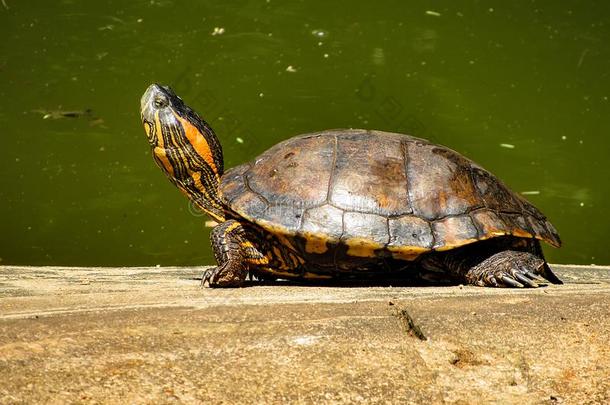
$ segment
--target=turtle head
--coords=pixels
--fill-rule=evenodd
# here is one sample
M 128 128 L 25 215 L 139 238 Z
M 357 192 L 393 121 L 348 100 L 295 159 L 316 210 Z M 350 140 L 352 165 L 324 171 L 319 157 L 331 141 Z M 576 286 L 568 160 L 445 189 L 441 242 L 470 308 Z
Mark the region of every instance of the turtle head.
M 141 98 L 141 117 L 154 160 L 170 180 L 174 184 L 196 205 L 217 221 L 224 221 L 224 209 L 219 197 L 218 189 L 223 169 L 223 159 L 221 146 L 211 127 L 192 109 L 188 106 L 168 87 L 152 83 Z

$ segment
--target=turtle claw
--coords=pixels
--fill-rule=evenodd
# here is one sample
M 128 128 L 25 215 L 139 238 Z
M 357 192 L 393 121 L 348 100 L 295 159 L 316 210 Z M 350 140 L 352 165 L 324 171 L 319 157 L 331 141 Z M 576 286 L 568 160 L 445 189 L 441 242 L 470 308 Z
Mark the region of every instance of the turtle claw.
M 527 276 L 527 272 L 522 273 L 516 273 L 515 276 L 516 280 L 522 284 L 528 287 L 535 288 L 539 286 L 535 283 Z
M 206 283 L 211 287 L 215 285 L 215 279 L 220 272 L 220 266 L 216 266 L 216 267 L 204 270 L 202 275 L 201 282 L 201 287 L 205 287 Z
M 477 283 L 477 285 L 482 286 L 501 287 L 500 283 L 498 281 L 495 276 L 491 275 L 487 281 L 479 280 Z
M 525 270 L 524 274 L 531 279 L 535 280 L 536 281 L 545 281 L 544 278 L 541 277 L 532 272 L 528 271 L 530 270 Z
M 511 287 L 522 288 L 525 286 L 514 279 L 506 275 L 503 275 L 501 278 L 504 284 Z

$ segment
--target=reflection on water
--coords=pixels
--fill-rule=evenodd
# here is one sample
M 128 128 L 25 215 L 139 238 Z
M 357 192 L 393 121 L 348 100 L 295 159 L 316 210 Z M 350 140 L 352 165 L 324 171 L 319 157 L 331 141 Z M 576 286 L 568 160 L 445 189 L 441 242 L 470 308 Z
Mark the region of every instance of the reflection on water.
M 203 217 L 193 215 L 186 200 L 167 182 L 152 161 L 138 115 L 139 97 L 151 81 L 170 84 L 213 125 L 223 144 L 228 167 L 250 159 L 273 144 L 294 134 L 340 127 L 361 127 L 409 133 L 452 147 L 488 168 L 545 212 L 561 232 L 565 248 L 546 250 L 551 262 L 610 263 L 610 253 L 604 243 L 610 230 L 607 157 L 609 152 L 610 62 L 610 28 L 604 19 L 610 10 L 608 2 L 466 1 L 414 2 L 389 1 L 373 5 L 368 2 L 283 1 L 191 2 L 187 5 L 177 1 L 90 2 L 79 0 L 21 2 L 6 0 L 0 9 L 0 32 L 3 38 L 0 55 L 0 122 L 3 142 L 0 184 L 2 236 L 0 250 L 1 263 L 30 264 L 101 265 L 207 264 L 213 261 Z

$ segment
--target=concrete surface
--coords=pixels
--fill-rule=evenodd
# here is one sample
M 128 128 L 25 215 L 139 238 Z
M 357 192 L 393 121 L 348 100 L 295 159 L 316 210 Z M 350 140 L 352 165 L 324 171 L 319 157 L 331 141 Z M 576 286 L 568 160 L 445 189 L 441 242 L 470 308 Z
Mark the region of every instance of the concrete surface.
M 567 284 L 536 289 L 511 290 L 470 287 L 306 286 L 277 283 L 230 290 L 201 289 L 199 285 L 200 268 L 42 268 L 0 266 L 0 403 L 359 403 L 579 403 L 610 403 L 610 267 L 552 266 Z

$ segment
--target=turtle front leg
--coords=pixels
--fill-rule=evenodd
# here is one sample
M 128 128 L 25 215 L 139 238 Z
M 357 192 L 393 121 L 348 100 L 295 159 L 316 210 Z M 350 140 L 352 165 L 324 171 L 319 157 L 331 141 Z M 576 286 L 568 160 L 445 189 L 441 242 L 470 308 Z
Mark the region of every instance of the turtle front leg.
M 264 260 L 264 257 L 255 246 L 252 239 L 254 238 L 241 223 L 235 220 L 228 220 L 214 227 L 211 234 L 211 240 L 214 253 L 218 266 L 214 268 L 204 271 L 202 278 L 202 285 L 208 284 L 211 287 L 238 287 L 242 285 L 249 272 L 250 263 L 262 260 Z

